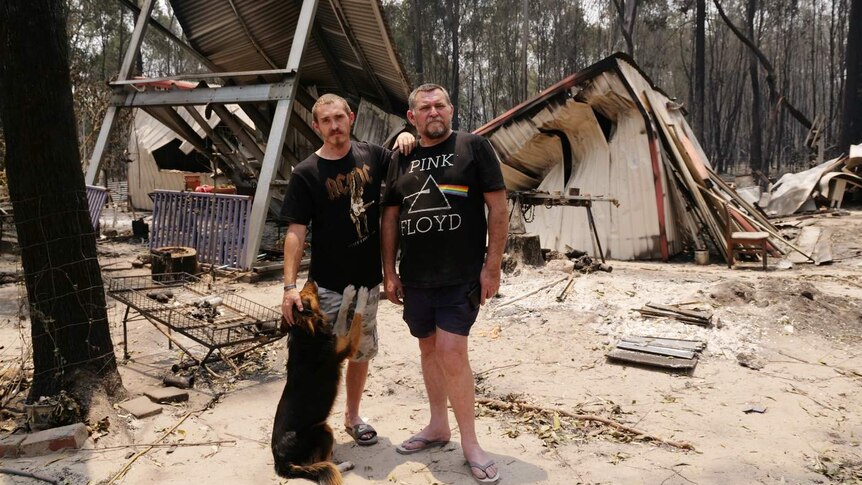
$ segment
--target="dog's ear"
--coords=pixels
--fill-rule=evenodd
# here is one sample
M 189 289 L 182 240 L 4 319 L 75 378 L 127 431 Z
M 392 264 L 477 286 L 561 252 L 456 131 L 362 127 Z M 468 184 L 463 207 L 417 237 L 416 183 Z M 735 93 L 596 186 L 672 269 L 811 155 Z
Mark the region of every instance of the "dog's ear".
M 293 309 L 294 326 L 298 326 L 304 330 L 308 334 L 313 336 L 315 334 L 314 315 L 309 301 L 305 298 L 303 298 L 303 305 L 304 309 L 300 312 L 295 306 Z
M 319 297 L 317 284 L 313 281 L 308 280 L 300 293 L 304 308 L 314 313 L 319 313 Z
M 318 287 L 315 281 L 308 279 L 304 285 L 301 291 L 302 294 L 313 292 L 316 295 L 318 291 Z

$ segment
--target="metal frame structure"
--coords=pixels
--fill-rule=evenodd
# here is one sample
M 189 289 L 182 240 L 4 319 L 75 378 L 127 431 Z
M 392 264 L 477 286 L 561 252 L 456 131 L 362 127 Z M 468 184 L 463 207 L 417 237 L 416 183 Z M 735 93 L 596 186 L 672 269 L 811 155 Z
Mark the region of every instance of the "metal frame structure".
M 146 320 L 167 337 L 170 346 L 175 345 L 198 365 L 204 366 L 215 358 L 221 360 L 238 372 L 231 359 L 254 349 L 278 340 L 286 335 L 280 324 L 281 316 L 279 312 L 241 297 L 186 273 L 169 273 L 156 275 L 118 277 L 108 280 L 108 295 L 127 306 L 123 318 L 124 359 L 129 359 L 128 344 L 128 322 L 139 319 L 129 315 L 133 309 L 140 318 Z M 194 313 L 198 303 L 207 298 L 217 298 L 219 312 L 208 320 Z M 207 349 L 203 358 L 198 358 L 173 335 L 173 330 Z M 149 295 L 154 292 L 171 292 L 171 302 L 160 302 Z
M 538 205 L 546 208 L 557 207 L 582 207 L 586 209 L 590 231 L 599 256 L 603 264 L 606 262 L 592 210 L 593 202 L 607 202 L 616 206 L 620 205 L 617 199 L 600 196 L 591 196 L 552 194 L 546 192 L 528 191 L 510 191 L 508 197 L 516 201 L 516 206 L 521 212 L 521 220 L 525 219 L 523 215 Z
M 152 83 L 153 80 L 140 81 L 130 80 L 129 76 L 133 60 L 139 54 L 145 32 L 150 24 L 159 25 L 151 17 L 155 0 L 146 0 L 141 8 L 137 9 L 126 0 L 120 0 L 124 5 L 140 13 L 116 82 L 111 83 L 115 93 L 102 124 L 86 175 L 86 183 L 92 185 L 100 170 L 103 156 L 120 108 L 140 107 L 148 110 L 164 123 L 180 133 L 190 134 L 195 132 L 174 110 L 173 106 L 206 105 L 247 104 L 258 102 L 277 102 L 271 123 L 262 116 L 254 117 L 258 127 L 268 133 L 266 147 L 258 177 L 243 260 L 249 265 L 255 261 L 259 248 L 269 206 L 270 190 L 278 170 L 281 157 L 291 158 L 282 148 L 293 113 L 294 103 L 300 96 L 297 88 L 302 58 L 312 31 L 319 0 L 301 0 L 301 7 L 285 68 L 264 71 L 227 72 L 196 75 L 182 75 L 157 81 L 207 77 L 216 77 L 228 79 L 247 76 L 278 75 L 282 77 L 280 82 L 246 85 L 214 87 L 203 85 L 187 90 L 153 91 L 135 89 L 136 84 Z M 162 27 L 160 30 L 189 51 L 206 66 L 215 71 L 214 64 Z M 296 129 L 306 132 L 313 131 L 302 121 Z

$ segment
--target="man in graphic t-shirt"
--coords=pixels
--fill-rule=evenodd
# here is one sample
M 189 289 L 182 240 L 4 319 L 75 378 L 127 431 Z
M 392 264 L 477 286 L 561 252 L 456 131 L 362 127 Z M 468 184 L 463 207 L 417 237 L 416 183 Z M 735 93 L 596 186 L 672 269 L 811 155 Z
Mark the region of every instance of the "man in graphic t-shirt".
M 468 335 L 481 305 L 499 289 L 502 255 L 508 227 L 505 190 L 498 159 L 489 142 L 479 136 L 450 130 L 453 109 L 447 91 L 439 85 L 430 84 L 418 87 L 409 97 L 408 120 L 416 127 L 420 137 L 419 146 L 408 156 L 399 156 L 389 167 L 383 201 L 382 239 L 384 275 L 386 294 L 393 303 L 405 305 L 403 315 L 412 335 L 418 338 L 424 379 L 430 406 L 430 420 L 427 426 L 397 447 L 399 454 L 410 454 L 448 443 L 451 435 L 448 419 L 447 398 L 451 405 L 460 431 L 462 450 L 476 481 L 495 483 L 501 476 L 494 462 L 477 442 L 474 417 L 475 385 L 468 357 Z M 400 240 L 401 260 L 398 274 L 395 266 L 396 250 Z M 486 220 L 485 205 L 489 212 Z
M 324 146 L 294 168 L 288 185 L 281 216 L 289 223 L 284 245 L 284 289 L 282 311 L 289 325 L 293 324 L 293 307 L 303 310 L 296 282 L 308 225 L 312 225 L 311 259 L 309 277 L 318 284 L 321 310 L 331 322 L 335 320 L 342 302 L 342 293 L 348 285 L 369 288 L 368 299 L 363 319 L 363 332 L 356 354 L 348 363 L 346 375 L 346 396 L 345 429 L 360 446 L 374 445 L 378 440 L 376 430 L 359 416 L 359 407 L 367 375 L 370 359 L 376 355 L 378 346 L 376 314 L 381 280 L 379 205 L 381 185 L 392 153 L 381 147 L 362 142 L 350 142 L 350 131 L 355 116 L 346 101 L 337 95 L 325 94 L 312 107 L 313 127 L 322 137 Z M 400 135 L 396 143 L 406 154 L 414 147 L 414 137 L 408 133 Z M 346 333 L 348 328 L 335 327 L 336 333 Z

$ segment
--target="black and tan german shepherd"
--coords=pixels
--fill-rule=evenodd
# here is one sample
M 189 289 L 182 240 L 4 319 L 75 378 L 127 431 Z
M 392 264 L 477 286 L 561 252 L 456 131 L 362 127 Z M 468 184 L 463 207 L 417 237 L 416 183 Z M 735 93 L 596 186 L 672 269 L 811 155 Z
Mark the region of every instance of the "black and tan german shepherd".
M 341 471 L 347 467 L 338 468 L 331 460 L 334 440 L 332 430 L 326 422 L 337 395 L 340 379 L 342 362 L 354 354 L 360 339 L 362 328 L 361 316 L 367 299 L 367 291 L 364 287 L 359 291 L 353 320 L 347 337 L 336 337 L 332 332 L 334 322 L 329 322 L 320 310 L 317 285 L 309 280 L 300 293 L 304 310 L 299 313 L 294 307 L 294 322 L 289 331 L 287 373 L 287 381 L 277 408 L 272 435 L 271 446 L 277 474 L 287 478 L 303 478 L 315 480 L 322 485 L 342 485 Z M 345 302 L 357 294 L 351 286 L 344 293 Z M 346 318 L 346 307 L 343 303 L 341 312 L 340 319 Z

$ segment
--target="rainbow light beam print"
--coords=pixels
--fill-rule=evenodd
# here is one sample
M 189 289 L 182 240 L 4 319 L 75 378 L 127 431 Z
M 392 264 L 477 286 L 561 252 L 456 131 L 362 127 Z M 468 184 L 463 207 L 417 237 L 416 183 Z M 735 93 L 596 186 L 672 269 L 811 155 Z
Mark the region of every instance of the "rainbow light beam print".
M 441 191 L 445 194 L 458 196 L 463 197 L 468 197 L 468 186 L 446 184 L 442 184 L 438 186 Z

